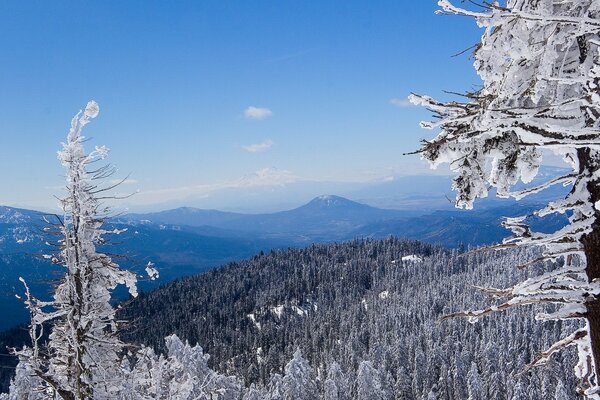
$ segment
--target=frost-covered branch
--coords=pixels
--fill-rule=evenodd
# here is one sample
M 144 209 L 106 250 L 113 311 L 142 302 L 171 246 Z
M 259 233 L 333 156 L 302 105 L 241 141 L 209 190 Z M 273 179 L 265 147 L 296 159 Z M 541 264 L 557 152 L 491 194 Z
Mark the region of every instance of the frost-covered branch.
M 474 65 L 484 85 L 479 91 L 467 95 L 465 102 L 435 100 L 428 96 L 410 95 L 412 102 L 426 107 L 434 113 L 435 121 L 422 123 L 424 128 L 441 130 L 436 137 L 423 143 L 419 152 L 434 168 L 446 162 L 455 174 L 456 206 L 471 209 L 477 198 L 485 198 L 492 187 L 499 197 L 512 197 L 518 200 L 558 184 L 570 186 L 571 190 L 564 198 L 550 203 L 532 214 L 541 218 L 554 214 L 568 214 L 569 224 L 551 233 L 535 232 L 529 225 L 527 216 L 507 218 L 503 224 L 514 235 L 493 248 L 498 250 L 514 246 L 541 246 L 544 250 L 542 256 L 524 265 L 546 261 L 558 262 L 555 270 L 507 289 L 491 289 L 489 294 L 510 299 L 502 305 L 452 314 L 473 319 L 518 305 L 537 303 L 565 304 L 557 312 L 539 315 L 539 319 L 559 319 L 580 318 L 588 321 L 588 346 L 578 345 L 581 361 L 576 370 L 589 398 L 600 399 L 597 372 L 600 368 L 600 256 L 595 249 L 600 248 L 600 136 L 600 2 L 592 0 L 573 2 L 557 2 L 549 0 L 507 0 L 505 6 L 495 2 L 475 12 L 455 5 L 449 0 L 439 0 L 442 12 L 472 17 L 485 31 L 474 53 Z M 537 185 L 516 191 L 512 189 L 519 181 L 529 185 L 538 173 L 544 149 L 563 157 L 572 171 Z

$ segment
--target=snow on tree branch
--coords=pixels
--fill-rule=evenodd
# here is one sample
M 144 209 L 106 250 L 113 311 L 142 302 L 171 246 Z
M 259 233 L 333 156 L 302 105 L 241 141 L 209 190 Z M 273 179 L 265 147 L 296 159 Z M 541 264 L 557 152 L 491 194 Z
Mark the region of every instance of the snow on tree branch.
M 474 53 L 474 66 L 483 82 L 481 90 L 466 95 L 467 102 L 441 102 L 427 96 L 412 94 L 409 101 L 428 108 L 435 116 L 435 121 L 422 123 L 423 128 L 441 130 L 435 139 L 424 142 L 419 152 L 434 168 L 446 162 L 455 174 L 456 207 L 471 209 L 477 198 L 485 198 L 493 188 L 499 197 L 523 198 L 559 184 L 572 187 L 568 194 L 534 213 L 538 217 L 559 213 L 569 215 L 570 224 L 552 233 L 537 233 L 529 227 L 527 216 L 506 219 L 504 225 L 514 234 L 495 249 L 519 246 L 541 246 L 545 251 L 536 261 L 561 261 L 552 272 L 507 289 L 495 290 L 495 294 L 509 298 L 506 303 L 476 311 L 453 313 L 475 320 L 484 315 L 523 304 L 542 303 L 564 304 L 562 309 L 554 313 L 538 315 L 540 319 L 580 318 L 587 320 L 587 345 L 578 345 L 580 360 L 576 372 L 582 383 L 582 392 L 589 398 L 600 399 L 597 372 L 600 368 L 600 300 L 600 231 L 598 204 L 600 197 L 600 2 L 592 0 L 557 2 L 549 0 L 508 0 L 504 6 L 498 3 L 484 5 L 481 10 L 474 11 L 455 6 L 450 0 L 439 0 L 440 12 L 473 17 L 485 31 Z M 537 174 L 542 161 L 542 150 L 548 150 L 562 157 L 573 171 L 539 185 L 516 191 L 511 188 L 520 181 L 528 185 Z
M 110 302 L 112 290 L 119 285 L 127 286 L 132 296 L 137 296 L 136 274 L 121 269 L 109 256 L 98 251 L 96 246 L 105 243 L 103 236 L 110 233 L 120 233 L 119 229 L 108 231 L 102 228 L 106 211 L 97 194 L 106 190 L 94 182 L 110 176 L 113 170 L 110 166 L 90 168 L 92 164 L 104 159 L 108 153 L 108 148 L 99 145 L 87 154 L 84 148 L 83 128 L 100 113 L 97 102 L 92 101 L 72 119 L 66 142 L 58 153 L 58 158 L 66 171 L 66 196 L 60 200 L 64 215 L 58 227 L 62 238 L 59 242 L 60 252 L 57 256 L 50 256 L 54 263 L 62 265 L 65 271 L 64 277 L 55 290 L 53 302 L 43 303 L 32 298 L 26 286 L 27 304 L 31 314 L 30 335 L 34 344 L 32 349 L 26 348 L 17 352 L 24 369 L 37 376 L 37 384 L 47 392 L 71 400 L 98 398 L 117 398 L 122 389 L 120 361 L 125 344 L 118 339 L 115 311 Z M 51 323 L 52 330 L 49 337 L 49 343 L 42 350 L 37 346 L 41 331 L 47 322 Z M 52 311 L 42 311 L 49 306 Z

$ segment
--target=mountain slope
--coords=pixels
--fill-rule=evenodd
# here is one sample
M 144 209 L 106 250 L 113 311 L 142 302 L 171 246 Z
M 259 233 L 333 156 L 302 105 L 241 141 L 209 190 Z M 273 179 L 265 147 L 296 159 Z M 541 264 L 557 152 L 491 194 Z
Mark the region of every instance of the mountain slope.
M 231 261 L 243 259 L 259 252 L 291 245 L 291 241 L 253 237 L 249 235 L 212 235 L 214 230 L 184 231 L 175 226 L 163 226 L 155 224 L 127 224 L 110 222 L 106 225 L 110 228 L 128 229 L 119 235 L 107 235 L 108 244 L 101 246 L 102 251 L 118 255 L 115 259 L 121 266 L 139 274 L 141 290 L 148 290 L 182 276 L 187 276 L 199 273 Z M 0 321 L 0 331 L 27 321 L 28 315 L 23 304 L 15 295 L 23 295 L 24 287 L 19 281 L 19 277 L 23 277 L 36 297 L 47 299 L 51 296 L 52 287 L 64 273 L 61 267 L 41 258 L 42 254 L 53 254 L 57 249 L 44 243 L 49 240 L 54 241 L 55 237 L 42 230 L 48 225 L 42 220 L 42 214 L 31 211 L 26 214 L 11 209 L 0 216 L 0 313 L 3 317 Z M 160 278 L 154 282 L 145 278 L 144 268 L 148 261 L 154 262 L 160 270 Z M 114 294 L 119 298 L 127 298 L 128 294 L 125 290 L 119 290 Z M 9 223 L 1 223 L 2 220 L 13 221 Z
M 398 398 L 423 399 L 432 391 L 440 398 L 467 399 L 467 370 L 475 368 L 481 377 L 485 398 L 507 399 L 512 397 L 516 382 L 525 387 L 526 399 L 552 398 L 559 380 L 574 391 L 573 367 L 575 363 L 573 352 L 563 353 L 547 366 L 525 376 L 520 373 L 535 353 L 571 331 L 571 324 L 558 322 L 540 323 L 535 321 L 533 310 L 525 308 L 483 319 L 473 326 L 464 320 L 439 321 L 440 316 L 456 310 L 475 307 L 489 301 L 473 289 L 472 284 L 502 287 L 527 277 L 527 272 L 503 267 L 535 257 L 536 253 L 526 249 L 508 253 L 480 253 L 464 257 L 458 253 L 419 243 L 389 238 L 383 241 L 367 240 L 274 252 L 169 284 L 134 301 L 120 315 L 133 322 L 126 338 L 162 349 L 164 337 L 173 332 L 192 343 L 199 343 L 210 356 L 211 365 L 222 372 L 244 377 L 247 382 L 268 383 L 274 372 L 279 372 L 299 347 L 317 371 L 326 371 L 335 359 L 354 380 L 361 360 L 370 360 L 386 386 Z

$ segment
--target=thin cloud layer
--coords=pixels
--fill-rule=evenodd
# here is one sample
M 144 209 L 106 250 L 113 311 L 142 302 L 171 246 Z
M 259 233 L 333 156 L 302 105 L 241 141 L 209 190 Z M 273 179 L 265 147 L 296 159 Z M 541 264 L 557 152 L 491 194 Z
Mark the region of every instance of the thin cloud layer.
M 267 139 L 261 143 L 245 145 L 242 146 L 243 149 L 247 151 L 252 153 L 263 152 L 268 150 L 272 147 L 273 143 L 272 139 Z
M 233 180 L 217 182 L 206 184 L 176 187 L 152 190 L 141 190 L 134 198 L 136 205 L 142 205 L 157 204 L 175 200 L 207 198 L 220 190 L 272 186 L 281 186 L 299 181 L 301 179 L 289 171 L 270 167 L 261 169 L 257 171 Z

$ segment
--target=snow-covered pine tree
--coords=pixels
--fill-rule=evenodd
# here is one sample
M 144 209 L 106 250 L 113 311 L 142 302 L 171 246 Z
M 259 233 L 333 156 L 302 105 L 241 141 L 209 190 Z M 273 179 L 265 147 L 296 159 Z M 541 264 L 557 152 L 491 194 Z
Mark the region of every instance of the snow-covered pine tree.
M 324 400 L 344 400 L 349 398 L 350 387 L 347 376 L 343 372 L 340 365 L 336 362 L 333 362 L 329 367 L 327 375 L 324 384 Z
M 387 399 L 390 397 L 384 388 L 381 381 L 380 372 L 368 361 L 364 361 L 359 364 L 356 380 L 356 400 L 382 400 Z
M 103 229 L 103 216 L 108 210 L 102 206 L 100 197 L 107 189 L 98 186 L 100 181 L 110 175 L 112 170 L 109 166 L 97 167 L 96 163 L 105 158 L 108 152 L 107 147 L 96 147 L 90 154 L 86 153 L 83 144 L 82 129 L 100 112 L 96 102 L 92 101 L 72 119 L 66 142 L 57 156 L 66 170 L 66 195 L 61 201 L 64 217 L 59 225 L 61 237 L 59 255 L 53 260 L 65 268 L 65 275 L 55 292 L 53 301 L 45 303 L 28 296 L 27 303 L 32 317 L 30 331 L 34 348 L 25 348 L 17 353 L 23 366 L 40 378 L 45 387 L 36 388 L 52 398 L 60 398 L 68 400 L 116 398 L 119 394 L 122 378 L 120 363 L 121 351 L 124 345 L 117 336 L 117 326 L 114 309 L 110 303 L 111 291 L 121 284 L 125 284 L 132 295 L 136 295 L 136 274 L 123 270 L 107 255 L 97 251 L 96 246 L 104 242 L 103 236 L 109 232 Z M 52 327 L 48 345 L 41 348 L 38 340 L 44 323 L 51 323 Z M 16 392 L 25 389 L 12 386 L 11 395 L 24 395 Z M 54 308 L 48 312 L 42 311 L 46 307 Z M 38 386 L 40 380 L 33 380 Z
M 467 378 L 468 400 L 482 400 L 485 398 L 480 375 L 477 366 L 475 362 L 471 362 L 471 367 L 468 373 Z
M 557 383 L 554 396 L 554 400 L 567 400 L 570 398 L 569 397 L 562 381 L 560 379 Z
M 303 358 L 300 350 L 298 349 L 294 354 L 292 360 L 285 366 L 285 375 L 283 378 L 281 386 L 284 400 L 308 400 L 317 398 L 318 389 L 313 376 L 313 371 L 307 360 Z
M 244 393 L 242 400 L 263 400 L 267 398 L 265 393 L 258 388 L 257 389 L 256 385 L 252 384 Z
M 284 400 L 283 390 L 282 385 L 283 378 L 280 374 L 276 373 L 271 375 L 268 386 L 268 400 Z
M 409 400 L 413 398 L 411 384 L 411 379 L 406 369 L 403 365 L 399 370 L 397 374 L 395 385 L 395 394 L 397 399 L 402 400 Z
M 496 248 L 524 245 L 539 245 L 544 247 L 543 256 L 535 262 L 560 261 L 553 271 L 510 288 L 491 291 L 494 295 L 508 298 L 507 303 L 487 309 L 459 314 L 475 319 L 491 312 L 522 304 L 554 303 L 562 306 L 559 311 L 550 315 L 540 315 L 541 319 L 585 319 L 586 326 L 559 342 L 532 362 L 539 365 L 560 348 L 577 344 L 580 359 L 575 372 L 581 380 L 581 391 L 590 398 L 599 399 L 598 373 L 600 366 L 600 72 L 600 2 L 596 0 L 559 1 L 549 0 L 510 0 L 488 3 L 475 10 L 457 7 L 448 0 L 439 0 L 442 12 L 473 17 L 486 30 L 474 53 L 475 67 L 484 85 L 476 93 L 467 93 L 465 102 L 440 102 L 426 96 L 412 95 L 410 101 L 427 107 L 436 114 L 436 122 L 421 124 L 428 129 L 441 128 L 441 133 L 434 139 L 423 143 L 419 153 L 434 166 L 447 162 L 456 174 L 452 188 L 457 191 L 456 206 L 472 209 L 474 199 L 486 197 L 492 187 L 500 197 L 520 199 L 558 184 L 573 186 L 564 199 L 558 199 L 534 214 L 540 217 L 560 213 L 569 215 L 570 225 L 549 234 L 535 232 L 528 225 L 527 216 L 506 219 L 505 224 L 515 235 Z M 545 150 L 562 156 L 572 170 L 537 186 L 519 190 L 512 189 L 519 179 L 528 184 L 537 174 Z
M 436 390 L 433 387 L 428 393 L 426 399 L 429 400 L 438 400 L 438 398 Z
M 529 400 L 530 398 L 529 394 L 526 389 L 525 385 L 521 379 L 518 379 L 514 387 L 514 389 L 511 397 L 510 400 Z

